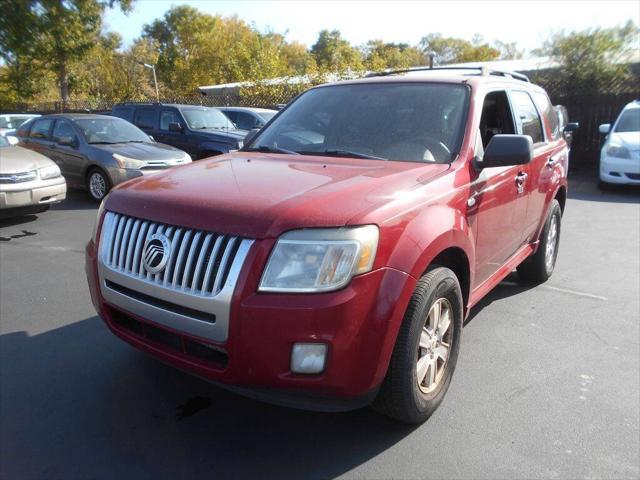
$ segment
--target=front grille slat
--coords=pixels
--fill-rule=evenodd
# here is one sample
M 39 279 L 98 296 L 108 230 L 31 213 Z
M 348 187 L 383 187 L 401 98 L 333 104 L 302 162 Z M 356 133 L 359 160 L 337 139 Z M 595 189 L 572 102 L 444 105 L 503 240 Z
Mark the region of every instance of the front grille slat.
M 248 245 L 253 241 L 239 237 L 163 224 L 111 212 L 107 212 L 103 224 L 103 237 L 101 241 L 101 257 L 106 267 L 139 280 L 189 295 L 204 297 L 216 297 L 224 288 L 231 269 L 235 272 L 233 276 L 234 283 L 238 275 L 236 257 L 246 258 Z M 150 274 L 144 266 L 144 250 L 150 237 L 157 233 L 161 233 L 169 239 L 171 247 L 164 269 L 155 274 Z

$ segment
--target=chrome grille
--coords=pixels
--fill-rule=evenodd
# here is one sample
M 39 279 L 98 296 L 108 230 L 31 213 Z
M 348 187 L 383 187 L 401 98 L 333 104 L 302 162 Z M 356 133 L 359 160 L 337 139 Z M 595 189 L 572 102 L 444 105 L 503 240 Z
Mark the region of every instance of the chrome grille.
M 221 292 L 227 282 L 232 266 L 236 260 L 243 261 L 251 241 L 240 237 L 214 233 L 153 222 L 107 211 L 104 219 L 101 246 L 102 262 L 107 268 L 164 288 L 196 296 L 215 297 Z M 156 274 L 151 274 L 144 269 L 142 252 L 148 238 L 157 233 L 164 234 L 171 242 L 169 258 L 163 270 Z M 242 245 L 242 258 L 237 258 Z
M 37 170 L 30 171 L 10 174 L 0 174 L 0 183 L 4 184 L 13 183 L 19 183 L 32 181 L 37 178 Z

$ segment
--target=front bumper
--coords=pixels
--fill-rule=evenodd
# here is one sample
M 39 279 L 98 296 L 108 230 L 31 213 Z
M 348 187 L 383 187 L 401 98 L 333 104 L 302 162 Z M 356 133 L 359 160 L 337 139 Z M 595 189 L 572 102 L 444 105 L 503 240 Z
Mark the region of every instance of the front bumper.
M 16 208 L 21 207 L 42 205 L 58 203 L 66 198 L 66 183 L 64 177 L 61 176 L 56 178 L 48 180 L 37 180 L 30 182 L 11 184 L 4 184 L 0 186 L 0 209 Z
M 117 167 L 111 167 L 107 169 L 109 176 L 111 182 L 114 186 L 129 180 L 140 177 L 145 176 L 153 175 L 167 170 L 167 168 L 155 169 L 151 169 L 147 168 L 143 169 L 128 169 Z
M 617 184 L 640 185 L 640 159 L 624 159 L 602 155 L 600 163 L 600 180 L 608 183 Z
M 216 343 L 159 325 L 150 318 L 141 318 L 107 303 L 101 293 L 98 282 L 95 246 L 92 241 L 87 245 L 86 270 L 94 306 L 112 332 L 125 341 L 167 363 L 248 396 L 284 405 L 308 409 L 337 410 L 357 408 L 371 401 L 384 378 L 400 324 L 416 281 L 410 276 L 397 270 L 382 268 L 357 277 L 342 291 L 320 294 L 298 295 L 257 293 L 258 271 L 250 266 L 260 265 L 269 249 L 257 242 L 249 255 L 232 299 L 228 340 L 223 343 Z M 329 345 L 325 371 L 317 375 L 294 374 L 290 370 L 290 357 L 293 344 L 299 342 L 321 342 Z

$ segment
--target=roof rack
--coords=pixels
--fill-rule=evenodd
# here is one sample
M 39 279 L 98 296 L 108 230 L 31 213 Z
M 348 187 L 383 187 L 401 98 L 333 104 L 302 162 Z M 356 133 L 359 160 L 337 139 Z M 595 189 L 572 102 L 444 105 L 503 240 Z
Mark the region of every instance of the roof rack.
M 449 70 L 460 71 L 465 70 L 476 71 L 481 75 L 486 76 L 493 75 L 516 79 L 530 83 L 530 79 L 526 75 L 516 72 L 491 69 L 485 66 L 480 66 L 476 67 L 472 66 L 468 67 L 424 67 L 393 70 L 387 70 L 380 72 L 374 72 L 366 75 L 366 77 L 375 77 L 423 71 L 451 71 Z

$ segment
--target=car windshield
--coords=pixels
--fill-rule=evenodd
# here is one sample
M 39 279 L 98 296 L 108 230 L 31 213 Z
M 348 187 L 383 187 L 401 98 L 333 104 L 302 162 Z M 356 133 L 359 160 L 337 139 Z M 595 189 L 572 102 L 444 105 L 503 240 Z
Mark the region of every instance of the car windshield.
M 266 122 L 267 122 L 272 119 L 274 115 L 275 117 L 276 112 L 258 112 L 258 115 Z
M 10 145 L 6 137 L 2 136 L 0 136 L 0 148 L 9 147 Z
M 640 131 L 640 108 L 635 108 L 623 112 L 616 126 L 615 131 L 618 132 L 636 132 Z
M 194 130 L 203 129 L 220 129 L 225 130 L 230 129 L 234 129 L 235 125 L 218 109 L 209 107 L 197 107 L 195 108 L 185 108 L 181 110 L 190 129 Z
M 81 130 L 88 144 L 132 143 L 148 143 L 151 141 L 147 134 L 130 123 L 122 119 L 114 117 L 102 117 L 98 118 L 87 118 L 74 120 Z
M 453 160 L 460 148 L 469 93 L 467 86 L 450 84 L 402 83 L 365 83 L 322 87 L 310 90 L 301 96 L 285 110 L 264 130 L 246 150 L 276 151 L 290 153 L 406 161 L 447 163 Z

